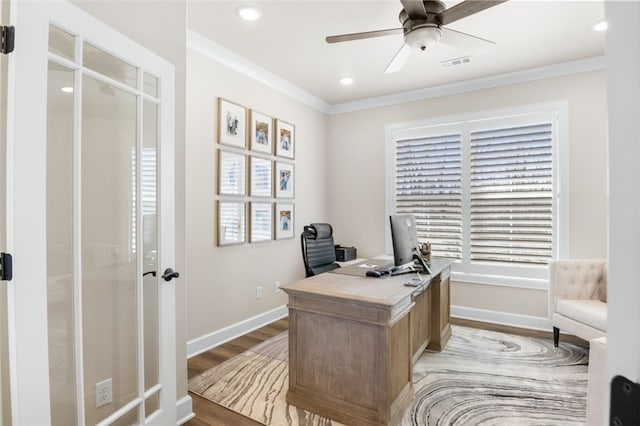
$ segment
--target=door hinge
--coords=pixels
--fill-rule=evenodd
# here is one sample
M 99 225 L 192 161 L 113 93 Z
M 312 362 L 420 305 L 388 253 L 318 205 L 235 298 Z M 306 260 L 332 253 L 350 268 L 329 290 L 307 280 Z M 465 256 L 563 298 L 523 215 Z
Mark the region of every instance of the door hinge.
M 12 281 L 12 255 L 8 253 L 0 253 L 0 280 L 5 281 Z
M 630 425 L 640 425 L 640 384 L 633 382 L 622 376 L 619 375 L 614 377 L 611 383 L 610 418 L 610 425 L 621 426 Z
M 15 26 L 0 26 L 0 50 L 2 54 L 8 54 L 14 51 L 15 31 Z

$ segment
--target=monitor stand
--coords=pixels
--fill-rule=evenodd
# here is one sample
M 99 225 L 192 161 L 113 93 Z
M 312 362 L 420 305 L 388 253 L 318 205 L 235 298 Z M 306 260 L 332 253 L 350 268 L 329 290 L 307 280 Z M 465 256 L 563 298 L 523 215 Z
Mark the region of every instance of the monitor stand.
M 420 265 L 422 268 L 424 272 L 430 275 L 431 273 L 430 269 L 426 262 L 418 253 L 414 253 L 413 256 L 414 261 L 417 261 Z
M 392 276 L 405 274 L 419 272 L 423 272 L 431 276 L 431 272 L 429 267 L 423 258 L 418 254 L 414 252 L 413 257 L 414 262 L 417 262 L 417 266 L 415 263 L 406 265 L 393 270 L 390 274 Z

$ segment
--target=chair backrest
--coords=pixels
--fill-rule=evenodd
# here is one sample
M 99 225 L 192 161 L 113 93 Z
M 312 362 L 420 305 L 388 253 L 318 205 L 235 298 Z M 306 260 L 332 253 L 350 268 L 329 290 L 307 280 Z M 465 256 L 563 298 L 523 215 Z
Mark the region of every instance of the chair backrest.
M 304 230 L 301 236 L 301 241 L 302 255 L 305 267 L 306 275 L 308 277 L 338 268 L 340 266 L 336 263 L 335 249 L 331 225 L 326 223 L 314 223 L 304 226 Z

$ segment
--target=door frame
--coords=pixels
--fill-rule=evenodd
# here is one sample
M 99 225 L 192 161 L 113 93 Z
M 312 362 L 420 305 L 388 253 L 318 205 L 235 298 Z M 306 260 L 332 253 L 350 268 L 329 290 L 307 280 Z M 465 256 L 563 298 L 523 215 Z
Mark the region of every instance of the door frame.
M 51 422 L 49 389 L 46 248 L 46 150 L 48 27 L 50 22 L 81 34 L 127 62 L 138 66 L 143 65 L 161 79 L 161 95 L 163 100 L 159 108 L 159 141 L 158 170 L 159 174 L 158 217 L 160 230 L 158 272 L 175 265 L 174 180 L 174 119 L 175 97 L 173 65 L 85 12 L 65 1 L 28 2 L 11 0 L 10 23 L 16 27 L 15 50 L 9 58 L 7 105 L 6 208 L 7 232 L 7 250 L 14 256 L 14 280 L 7 283 L 11 411 L 13 424 L 47 424 Z M 164 283 L 158 276 L 159 311 L 159 380 L 163 387 L 160 396 L 161 414 L 155 419 L 176 421 L 175 281 Z

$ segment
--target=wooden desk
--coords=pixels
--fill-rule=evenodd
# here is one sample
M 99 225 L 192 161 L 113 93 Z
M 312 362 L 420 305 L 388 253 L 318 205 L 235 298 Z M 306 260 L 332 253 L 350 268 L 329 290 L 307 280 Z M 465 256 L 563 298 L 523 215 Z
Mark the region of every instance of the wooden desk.
M 338 273 L 325 273 L 281 287 L 289 296 L 289 389 L 287 395 L 288 403 L 349 425 L 397 425 L 414 397 L 412 382 L 412 365 L 426 347 L 441 351 L 451 334 L 449 322 L 450 308 L 449 274 L 451 261 L 444 259 L 433 259 L 431 282 L 422 293 L 402 284 L 413 275 L 403 275 L 379 279 Z

